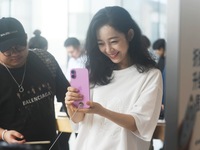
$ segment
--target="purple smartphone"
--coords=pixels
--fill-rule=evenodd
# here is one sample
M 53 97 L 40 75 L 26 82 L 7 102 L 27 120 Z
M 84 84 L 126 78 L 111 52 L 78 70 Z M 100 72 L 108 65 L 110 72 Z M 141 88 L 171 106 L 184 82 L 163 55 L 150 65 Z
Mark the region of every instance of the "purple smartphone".
M 88 70 L 85 68 L 74 68 L 76 69 L 72 69 L 70 73 L 71 80 L 70 82 L 71 86 L 78 89 L 80 93 L 81 94 L 83 95 L 83 99 L 79 101 L 75 101 L 73 104 L 78 108 L 89 108 L 89 106 L 85 103 L 90 100 L 90 94 L 89 89 L 90 91 L 89 85 L 89 81 Z

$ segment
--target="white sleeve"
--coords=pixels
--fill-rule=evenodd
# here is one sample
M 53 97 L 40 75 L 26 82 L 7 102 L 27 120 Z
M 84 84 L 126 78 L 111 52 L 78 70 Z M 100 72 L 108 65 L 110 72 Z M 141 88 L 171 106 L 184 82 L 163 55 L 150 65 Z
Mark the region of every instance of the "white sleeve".
M 140 138 L 147 141 L 150 141 L 154 132 L 155 128 L 157 124 L 161 108 L 162 95 L 163 91 L 162 78 L 160 71 L 159 70 L 157 71 L 151 71 L 147 77 L 147 78 L 142 86 L 140 95 L 137 101 L 132 108 L 131 112 L 130 112 L 133 117 L 135 118 L 136 124 L 138 130 L 137 131 L 132 134 L 134 134 Z

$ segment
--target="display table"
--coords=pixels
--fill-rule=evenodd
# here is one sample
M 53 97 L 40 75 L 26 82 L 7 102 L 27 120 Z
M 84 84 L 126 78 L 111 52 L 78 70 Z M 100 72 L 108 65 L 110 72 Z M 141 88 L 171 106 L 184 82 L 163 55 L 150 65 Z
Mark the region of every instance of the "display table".
M 159 139 L 163 141 L 164 143 L 165 131 L 165 120 L 159 120 L 157 124 L 156 128 L 153 135 L 153 139 Z
M 72 132 L 72 128 L 70 124 L 69 118 L 67 117 L 66 113 L 58 113 L 56 116 L 56 118 L 57 130 L 61 132 Z
M 57 130 L 61 132 L 71 132 L 73 131 L 71 126 L 70 123 L 69 119 L 66 115 L 66 113 L 58 113 L 56 116 Z M 165 131 L 165 120 L 159 120 L 153 135 L 153 139 L 159 139 L 163 141 L 164 141 Z

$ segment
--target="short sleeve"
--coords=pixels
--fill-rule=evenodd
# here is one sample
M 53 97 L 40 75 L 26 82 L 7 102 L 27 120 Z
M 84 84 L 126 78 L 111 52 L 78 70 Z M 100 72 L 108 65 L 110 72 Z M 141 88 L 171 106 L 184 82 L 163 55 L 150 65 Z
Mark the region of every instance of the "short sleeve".
M 150 141 L 152 137 L 154 131 L 159 117 L 161 106 L 162 97 L 163 91 L 163 87 L 162 78 L 161 74 L 159 70 L 155 70 L 157 71 L 150 71 L 142 87 L 140 95 L 136 103 L 134 104 L 132 109 L 130 113 L 135 118 L 137 129 L 138 129 L 134 134 L 140 138 L 147 141 Z

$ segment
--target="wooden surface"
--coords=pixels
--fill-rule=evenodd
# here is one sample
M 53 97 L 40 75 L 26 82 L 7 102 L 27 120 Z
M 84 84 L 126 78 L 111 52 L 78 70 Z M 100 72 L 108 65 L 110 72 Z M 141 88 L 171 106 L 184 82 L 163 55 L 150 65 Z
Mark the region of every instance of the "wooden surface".
M 72 127 L 71 127 L 69 118 L 66 116 L 66 113 L 59 113 L 56 117 L 57 130 L 61 132 L 72 132 Z
M 70 123 L 69 118 L 65 115 L 67 114 L 60 114 L 58 115 L 57 115 L 56 119 L 57 127 L 58 131 L 63 132 L 71 132 L 73 131 L 71 126 Z M 159 139 L 163 141 L 164 141 L 165 133 L 165 120 L 159 120 L 153 135 L 153 139 Z
M 165 133 L 165 120 L 159 120 L 153 135 L 153 139 L 159 139 L 163 141 L 164 141 Z

